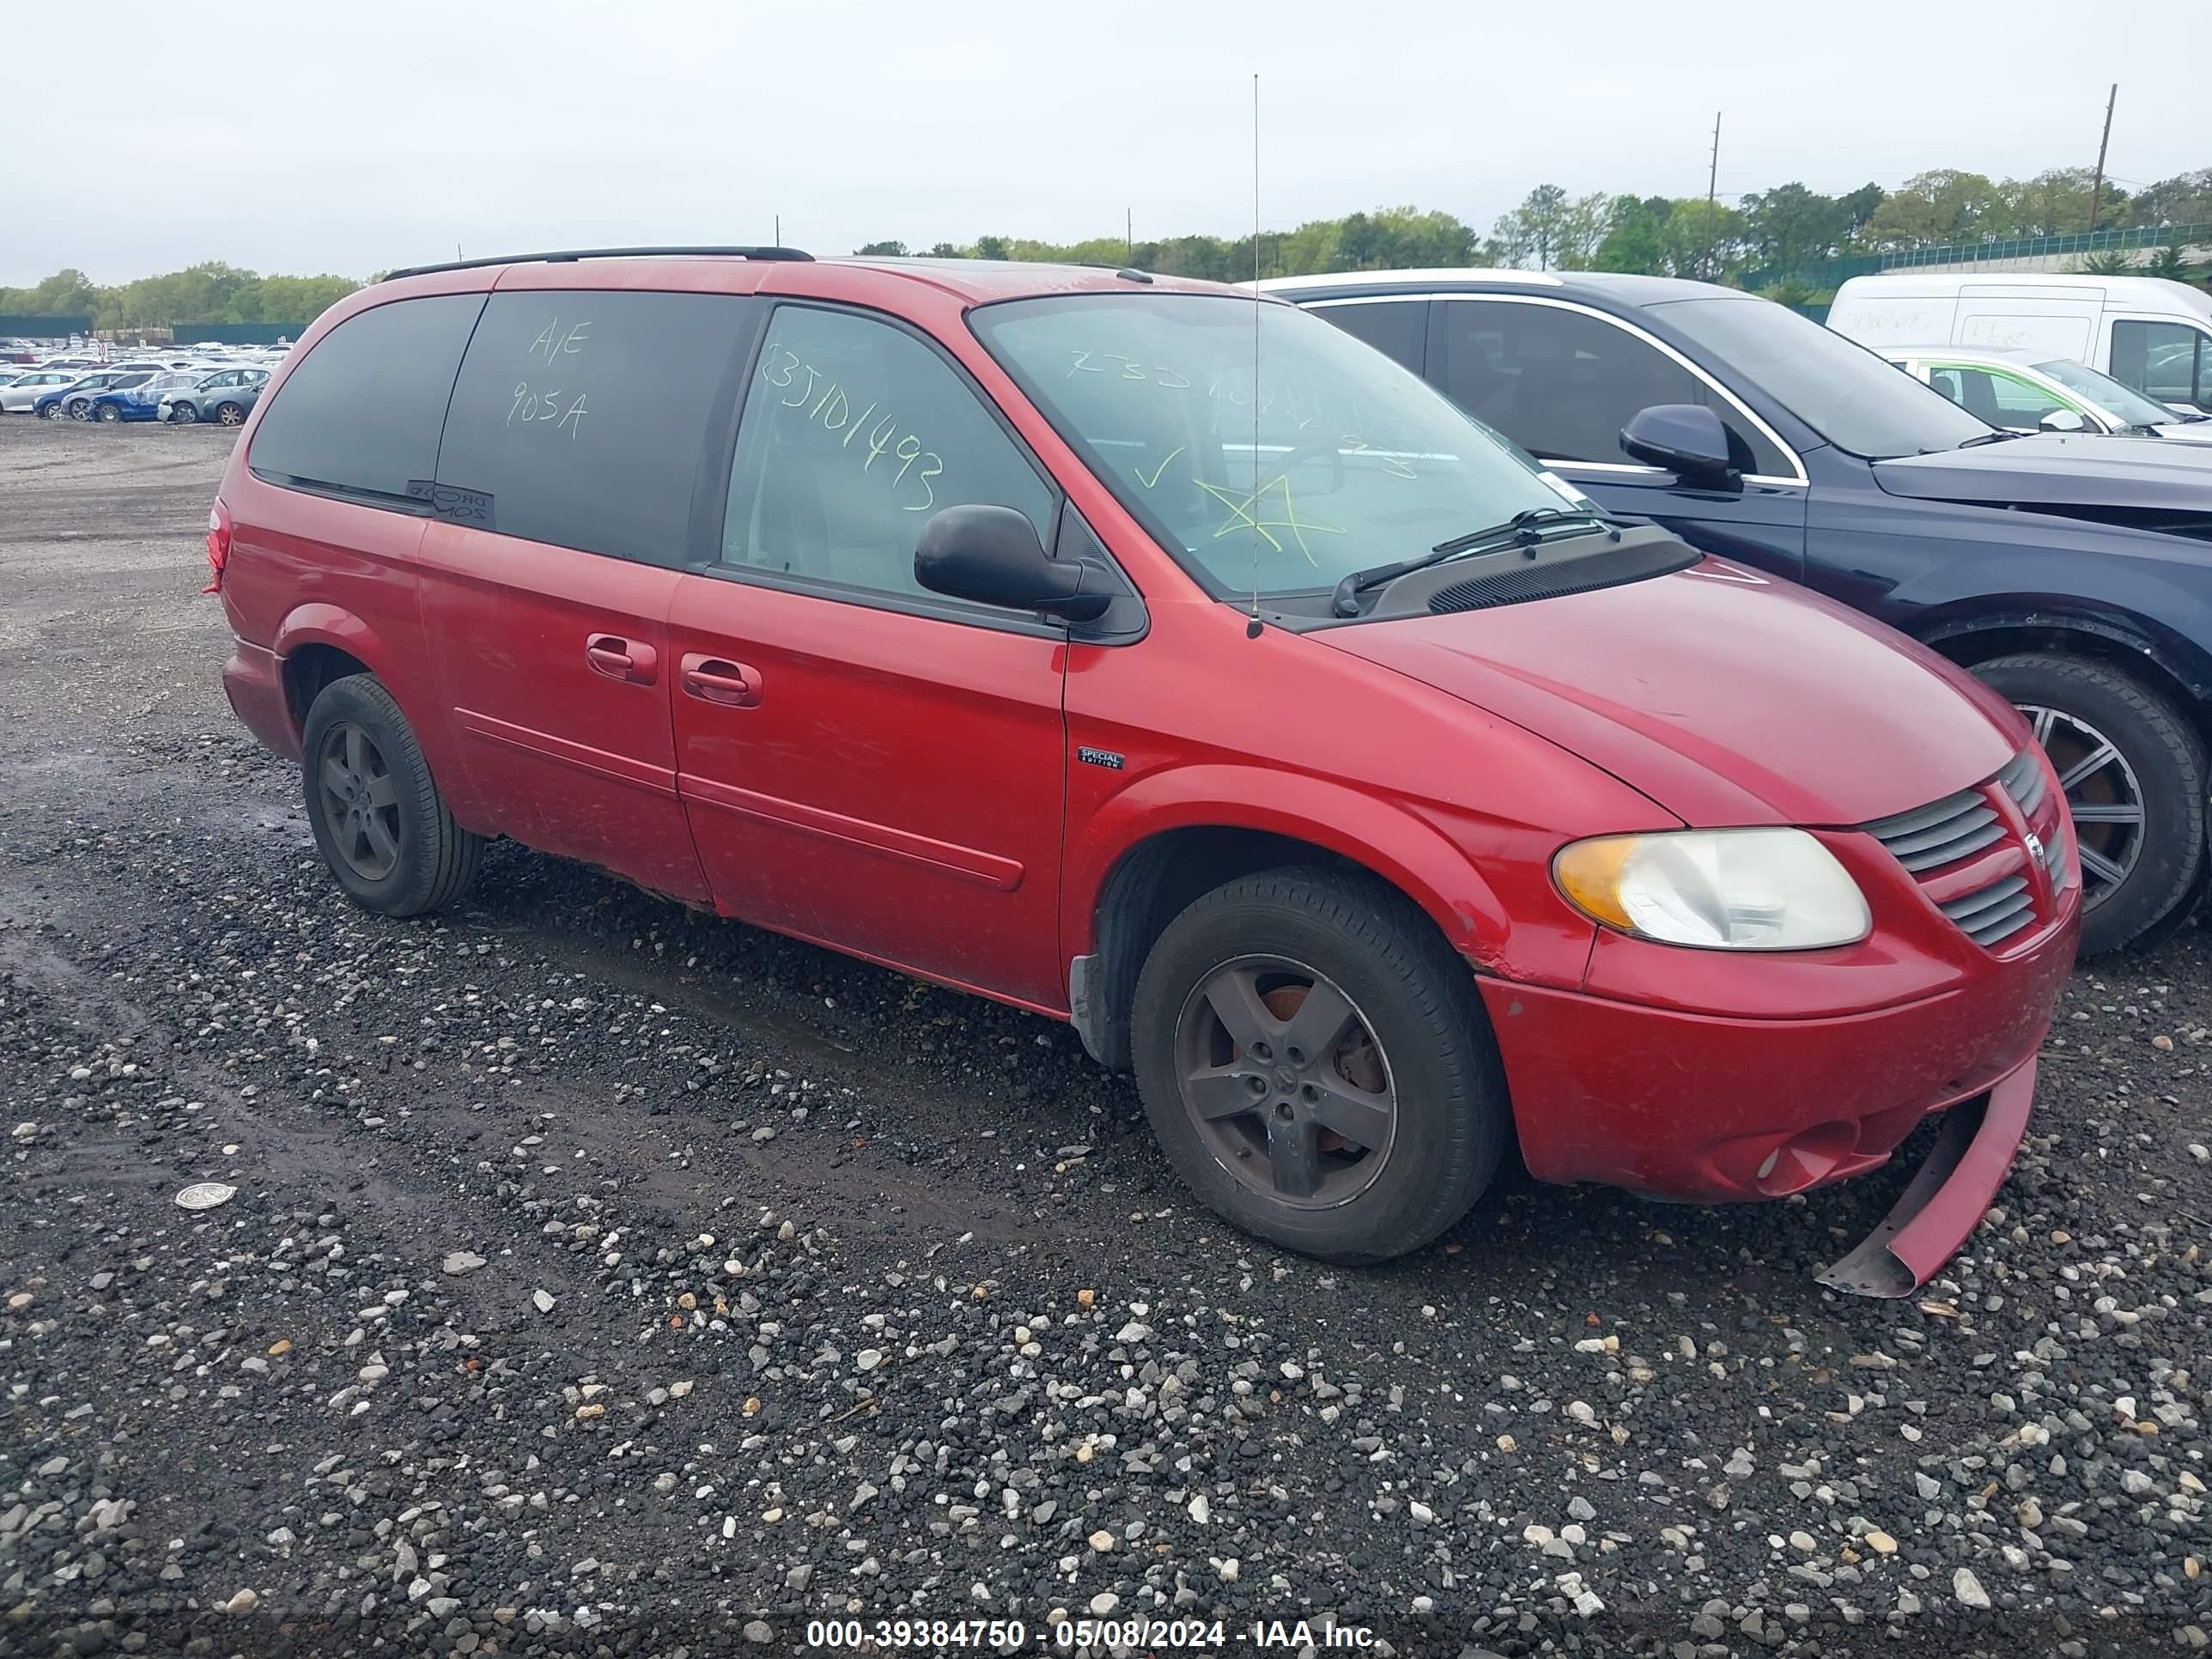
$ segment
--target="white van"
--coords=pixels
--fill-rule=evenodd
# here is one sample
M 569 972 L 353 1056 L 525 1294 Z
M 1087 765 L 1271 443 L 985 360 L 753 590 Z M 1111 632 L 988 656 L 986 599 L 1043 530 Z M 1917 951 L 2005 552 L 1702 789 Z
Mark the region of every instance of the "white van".
M 2045 358 L 2065 357 L 2097 369 L 2179 412 L 2212 412 L 2212 296 L 2185 283 L 2153 277 L 1929 270 L 1895 271 L 1849 279 L 1838 290 L 1826 321 L 1832 329 L 1869 346 L 1943 344 L 2032 351 Z

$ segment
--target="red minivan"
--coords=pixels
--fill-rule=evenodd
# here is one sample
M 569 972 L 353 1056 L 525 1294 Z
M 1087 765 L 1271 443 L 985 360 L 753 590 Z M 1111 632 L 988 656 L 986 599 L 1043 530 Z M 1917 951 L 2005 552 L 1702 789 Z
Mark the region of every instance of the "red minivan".
M 1139 273 L 963 262 L 826 261 L 769 248 L 561 253 L 404 272 L 332 307 L 304 337 L 248 422 L 211 514 L 208 553 L 237 642 L 223 678 L 234 710 L 266 744 L 301 762 L 313 831 L 341 888 L 372 911 L 411 916 L 456 899 L 493 836 L 598 866 L 669 897 L 1071 1022 L 1097 1059 L 1129 1068 L 1170 1161 L 1204 1201 L 1252 1234 L 1329 1260 L 1370 1262 L 1428 1243 L 1469 1209 L 1510 1147 L 1536 1176 L 1699 1200 L 1783 1197 L 1876 1167 L 1930 1113 L 1946 1127 L 1897 1212 L 1829 1282 L 1897 1295 L 1936 1268 L 1983 1212 L 2024 1132 L 2039 1046 L 2075 950 L 2081 881 L 2054 777 L 2018 715 L 1992 692 L 1875 623 L 1597 507 L 1378 352 L 1285 303 Z

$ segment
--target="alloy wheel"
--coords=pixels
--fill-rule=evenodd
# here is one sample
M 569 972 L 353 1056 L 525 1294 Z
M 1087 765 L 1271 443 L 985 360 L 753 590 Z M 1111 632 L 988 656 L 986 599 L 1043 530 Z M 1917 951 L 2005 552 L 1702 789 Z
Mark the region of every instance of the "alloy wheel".
M 228 427 L 235 427 L 243 423 L 244 411 L 234 403 L 224 403 L 218 408 L 217 416 L 220 424 Z
M 2094 907 L 2116 890 L 2134 870 L 2143 848 L 2146 815 L 2143 793 L 2134 769 L 2116 745 L 2099 730 L 2075 714 L 2037 705 L 2018 704 L 2057 773 L 2068 805 L 2082 868 L 2084 908 Z
M 372 736 L 362 726 L 343 721 L 333 724 L 325 734 L 317 763 L 319 793 L 325 821 L 332 844 L 354 873 L 367 880 L 380 880 L 391 873 L 399 860 L 401 832 L 395 780 Z
M 1203 1142 L 1233 1177 L 1270 1200 L 1302 1208 L 1329 1208 L 1358 1196 L 1380 1176 L 1395 1139 L 1398 1100 L 1388 1060 L 1369 1020 L 1341 988 L 1309 965 L 1278 956 L 1249 956 L 1219 965 L 1194 988 L 1178 1017 L 1176 1042 L 1178 1085 L 1182 1103 Z

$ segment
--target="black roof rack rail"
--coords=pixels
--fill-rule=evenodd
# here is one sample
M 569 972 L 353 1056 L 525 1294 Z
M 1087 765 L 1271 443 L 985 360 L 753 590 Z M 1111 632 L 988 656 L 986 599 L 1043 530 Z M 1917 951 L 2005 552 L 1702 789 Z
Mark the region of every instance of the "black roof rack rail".
M 814 256 L 802 250 L 773 246 L 653 246 L 550 251 L 452 261 L 395 270 L 387 273 L 388 279 L 526 263 L 563 263 L 586 259 L 671 256 L 722 256 L 767 261 L 812 262 Z

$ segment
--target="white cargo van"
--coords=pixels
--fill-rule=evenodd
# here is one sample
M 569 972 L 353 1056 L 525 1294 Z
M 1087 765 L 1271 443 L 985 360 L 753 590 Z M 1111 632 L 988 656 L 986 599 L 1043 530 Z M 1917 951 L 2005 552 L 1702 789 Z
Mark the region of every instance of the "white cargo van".
M 1942 344 L 2032 351 L 2044 357 L 2064 357 L 2086 364 L 2179 411 L 2212 412 L 2212 295 L 2183 283 L 2152 277 L 1902 270 L 1849 279 L 1839 289 L 1827 319 L 1829 327 L 1869 346 Z

